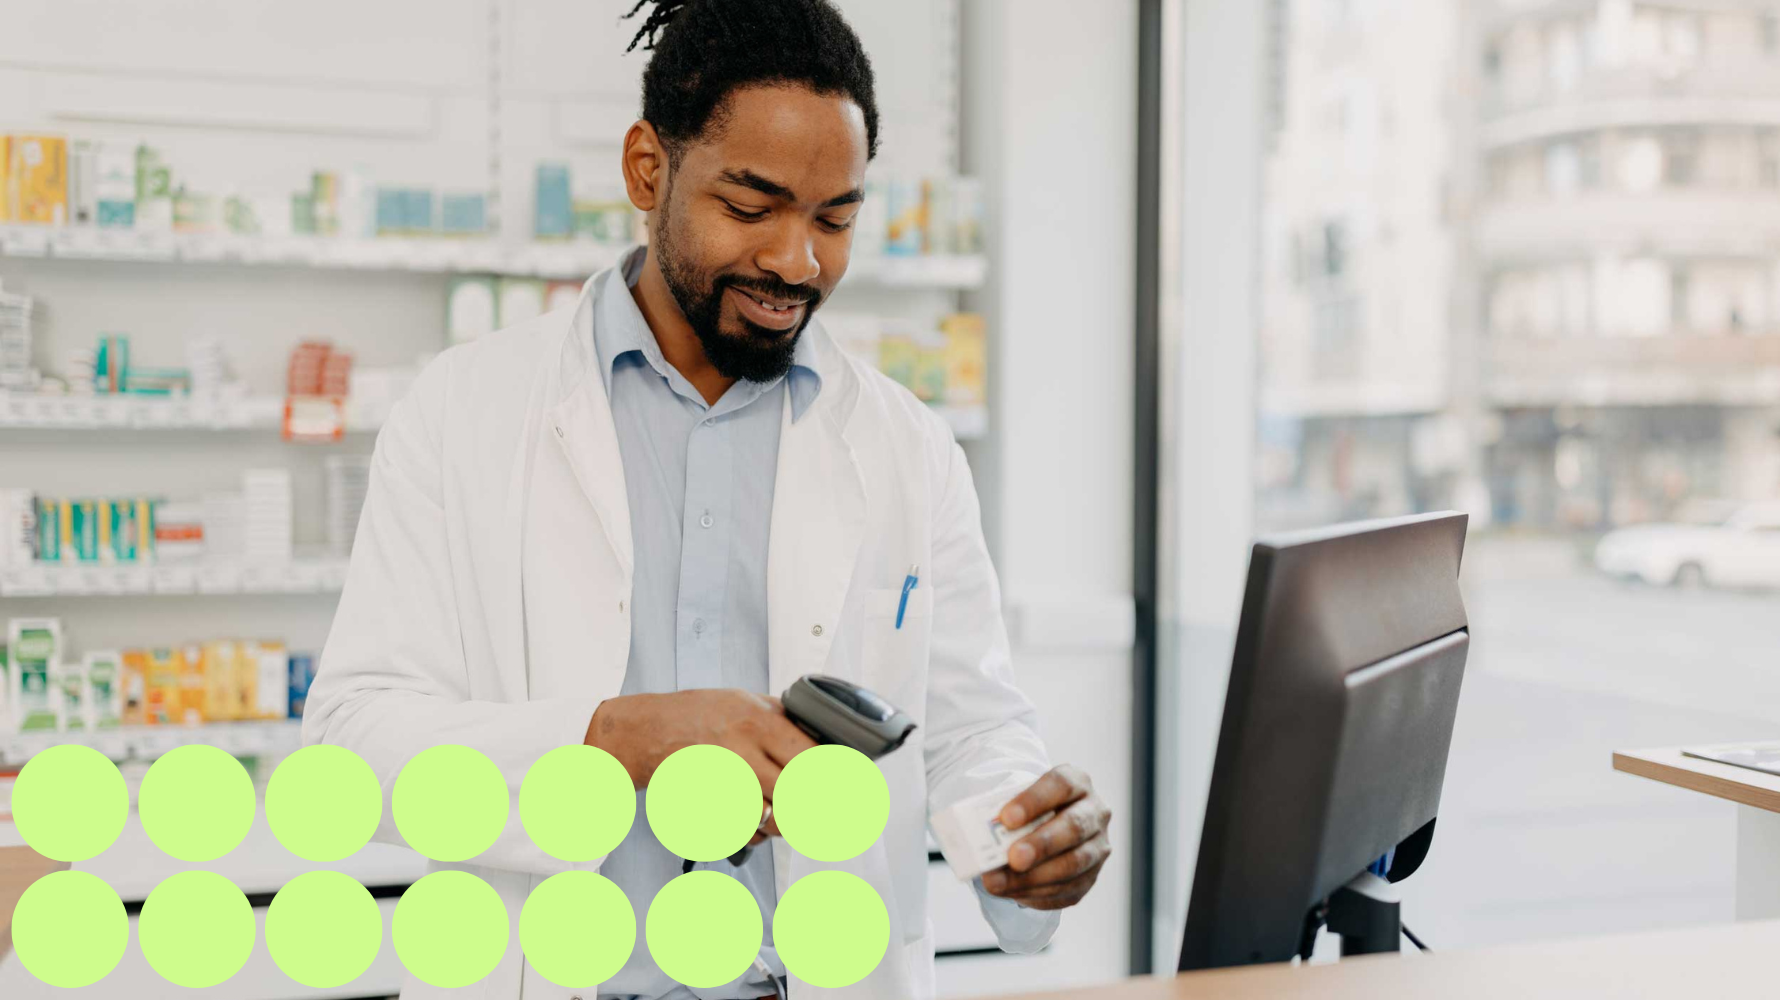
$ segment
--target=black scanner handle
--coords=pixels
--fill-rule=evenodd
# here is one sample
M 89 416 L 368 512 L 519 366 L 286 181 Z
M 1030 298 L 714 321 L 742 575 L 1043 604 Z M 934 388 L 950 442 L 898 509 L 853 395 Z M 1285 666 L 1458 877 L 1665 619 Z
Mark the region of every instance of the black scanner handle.
M 874 761 L 901 747 L 918 726 L 910 717 L 871 690 L 843 679 L 824 674 L 810 674 L 798 679 L 781 695 L 781 703 L 789 719 L 819 744 L 837 744 L 851 747 Z M 754 845 L 745 845 L 728 860 L 736 866 L 744 864 Z

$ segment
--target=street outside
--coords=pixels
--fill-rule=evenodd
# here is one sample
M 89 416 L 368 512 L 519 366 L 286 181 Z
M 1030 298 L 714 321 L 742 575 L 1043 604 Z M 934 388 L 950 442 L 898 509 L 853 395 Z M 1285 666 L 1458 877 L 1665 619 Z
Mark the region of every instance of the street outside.
M 1469 541 L 1463 575 L 1473 641 L 1433 850 L 1423 870 L 1404 884 L 1404 920 L 1431 948 L 1460 947 L 1726 921 L 1733 917 L 1734 805 L 1614 771 L 1609 760 L 1614 749 L 1780 738 L 1780 594 L 1672 589 L 1625 583 L 1599 575 L 1586 561 L 1587 547 L 1568 539 L 1478 536 Z

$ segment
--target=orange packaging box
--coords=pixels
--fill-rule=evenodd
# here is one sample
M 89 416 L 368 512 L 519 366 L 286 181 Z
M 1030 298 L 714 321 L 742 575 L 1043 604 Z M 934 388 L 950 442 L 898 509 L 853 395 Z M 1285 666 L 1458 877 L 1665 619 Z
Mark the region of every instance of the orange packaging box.
M 14 222 L 62 225 L 67 221 L 68 176 L 67 169 L 67 142 L 62 137 L 14 135 L 8 143 L 8 163 L 7 186 L 10 220 Z

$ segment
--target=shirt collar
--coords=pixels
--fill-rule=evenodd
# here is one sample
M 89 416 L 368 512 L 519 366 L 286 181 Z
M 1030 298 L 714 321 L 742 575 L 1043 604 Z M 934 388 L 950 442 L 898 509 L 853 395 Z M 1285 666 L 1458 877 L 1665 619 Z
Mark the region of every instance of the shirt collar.
M 659 375 L 670 380 L 683 377 L 668 364 L 631 291 L 640 276 L 647 248 L 639 246 L 628 251 L 608 274 L 601 298 L 605 307 L 600 310 L 593 332 L 600 376 L 610 398 L 614 367 L 627 355 L 636 352 Z M 820 393 L 823 383 L 815 367 L 811 329 L 807 324 L 794 348 L 792 368 L 787 379 L 794 422 L 801 418 Z M 761 387 L 761 391 L 771 388 L 771 384 Z

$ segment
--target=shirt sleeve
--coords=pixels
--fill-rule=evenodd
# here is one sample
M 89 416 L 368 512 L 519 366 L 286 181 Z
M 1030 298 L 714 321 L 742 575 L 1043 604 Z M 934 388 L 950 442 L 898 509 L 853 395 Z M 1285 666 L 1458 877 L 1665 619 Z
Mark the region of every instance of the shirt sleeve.
M 1050 769 L 1050 760 L 1039 735 L 1037 712 L 1015 683 L 998 582 L 981 531 L 979 503 L 965 455 L 948 433 L 948 456 L 935 518 L 932 579 L 935 590 L 926 721 L 925 762 L 930 815 L 968 797 L 1004 787 L 1010 798 Z M 1013 953 L 1033 953 L 1049 942 L 1060 922 L 1060 912 L 1033 909 L 987 892 L 979 878 L 972 881 L 982 913 L 995 931 L 1001 949 Z

